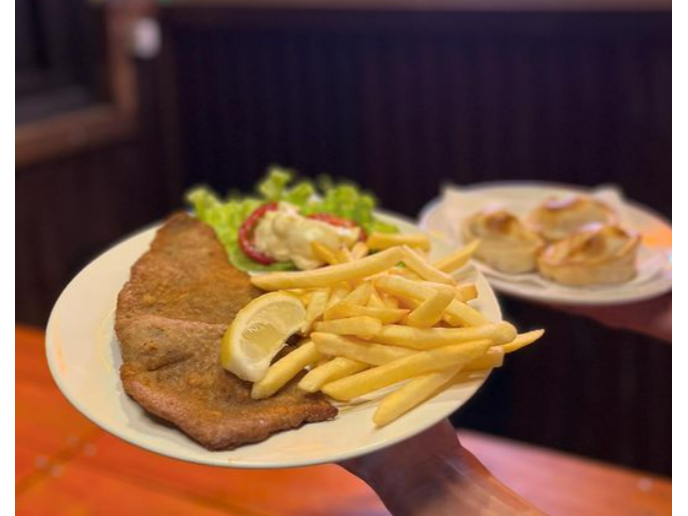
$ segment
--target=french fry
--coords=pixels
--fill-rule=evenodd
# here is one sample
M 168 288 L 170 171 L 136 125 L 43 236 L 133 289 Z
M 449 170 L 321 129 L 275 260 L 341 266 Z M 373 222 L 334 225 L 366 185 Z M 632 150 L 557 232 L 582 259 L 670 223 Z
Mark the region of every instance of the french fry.
M 476 284 L 467 284 L 465 285 L 460 285 L 456 287 L 457 294 L 456 299 L 460 301 L 467 302 L 476 299 L 478 296 L 478 292 Z
M 335 286 L 332 290 L 331 294 L 328 299 L 326 307 L 328 309 L 334 306 L 343 300 L 351 291 L 349 285 L 345 282 L 341 282 Z
M 300 297 L 308 293 L 309 292 L 305 289 L 301 288 L 297 288 L 293 289 L 288 289 L 284 291 L 285 293 L 293 295 Z
M 374 286 L 380 291 L 399 297 L 408 299 L 414 301 L 423 301 L 434 294 L 433 288 L 421 282 L 415 282 L 398 276 L 384 275 L 374 279 Z M 445 312 L 444 319 L 454 326 L 478 326 L 488 323 L 487 319 L 478 311 L 466 304 L 455 299 L 450 303 Z
M 342 301 L 349 304 L 362 305 L 360 306 L 366 305 L 371 294 L 372 290 L 372 284 L 369 282 L 363 282 L 347 295 Z
M 377 427 L 385 426 L 432 397 L 441 389 L 448 384 L 457 375 L 459 368 L 453 367 L 446 370 L 430 373 L 413 379 L 394 392 L 384 397 L 378 406 L 373 416 L 373 421 Z
M 511 353 L 533 343 L 542 337 L 544 333 L 543 328 L 538 330 L 534 330 L 526 333 L 520 334 L 513 340 L 501 346 L 505 353 Z
M 338 263 L 345 263 L 350 262 L 354 260 L 354 258 L 350 250 L 346 247 L 342 247 L 335 252 L 335 257 Z
M 318 332 L 332 333 L 342 335 L 352 335 L 367 340 L 371 339 L 375 335 L 382 329 L 382 323 L 377 319 L 365 316 L 319 322 L 315 323 L 315 331 Z
M 313 341 L 307 340 L 296 349 L 279 360 L 270 366 L 265 376 L 260 380 L 253 384 L 250 396 L 254 399 L 263 399 L 271 396 L 279 390 L 295 376 L 307 366 L 317 362 L 322 356 L 316 347 Z
M 362 371 L 368 368 L 367 364 L 359 362 L 342 357 L 338 357 L 329 361 L 310 370 L 301 380 L 298 385 L 299 388 L 307 392 L 317 392 L 326 384 Z
M 392 275 L 382 275 L 374 279 L 374 286 L 383 293 L 398 297 L 410 299 L 418 301 L 423 301 L 434 294 L 433 288 L 424 284 L 424 282 L 410 280 L 403 277 Z
M 321 390 L 326 394 L 338 400 L 347 401 L 388 386 L 409 378 L 449 368 L 455 368 L 459 370 L 468 363 L 485 353 L 492 343 L 488 339 L 465 344 L 449 346 L 429 351 L 423 351 L 341 379 L 325 385 Z
M 475 240 L 462 248 L 452 253 L 437 261 L 433 264 L 435 268 L 447 273 L 450 273 L 464 266 L 470 259 L 481 242 L 479 240 Z
M 463 372 L 479 371 L 482 370 L 491 369 L 502 366 L 503 364 L 505 352 L 504 351 L 503 346 L 493 346 L 483 355 L 473 360 L 464 367 Z
M 406 245 L 402 247 L 404 253 L 403 262 L 410 270 L 417 274 L 422 278 L 427 280 L 450 285 L 455 285 L 456 281 L 450 275 L 435 268 L 415 251 Z
M 306 335 L 310 332 L 312 324 L 319 318 L 322 316 L 326 309 L 328 300 L 330 296 L 330 288 L 326 289 L 319 289 L 312 292 L 311 297 L 306 309 L 306 319 L 301 330 L 302 335 Z
M 393 309 L 399 308 L 399 303 L 398 299 L 392 296 L 385 294 L 384 293 L 381 297 L 382 301 L 386 307 Z
M 321 260 L 330 265 L 334 265 L 338 263 L 338 260 L 334 250 L 322 243 L 317 241 L 313 241 L 315 242 L 311 242 L 311 248 L 314 255 Z
M 306 308 L 307 308 L 310 303 L 314 292 L 313 290 L 310 290 L 298 296 Z
M 458 285 L 455 288 L 455 296 L 458 301 L 466 302 L 477 298 L 478 296 L 477 286 L 472 283 L 468 283 L 470 284 Z M 444 284 L 434 282 L 426 281 L 419 281 L 420 284 L 425 287 L 429 287 L 434 289 L 441 288 Z
M 365 305 L 368 301 L 372 288 L 372 284 L 369 282 L 364 282 L 340 299 L 328 304 L 327 309 L 324 314 L 323 319 L 326 320 L 341 318 L 342 317 L 333 317 L 333 314 L 337 312 L 337 307 L 343 303 L 347 305 Z
M 443 286 L 445 288 L 437 288 L 432 296 L 428 297 L 416 308 L 410 313 L 406 319 L 406 324 L 414 327 L 425 328 L 430 328 L 442 319 L 445 310 L 455 298 L 456 292 L 453 287 Z
M 341 317 L 333 317 L 333 314 L 336 313 L 338 306 L 343 303 L 347 305 L 364 305 L 368 303 L 368 300 L 373 289 L 373 285 L 366 280 L 350 292 L 343 296 L 344 291 L 343 289 L 330 299 L 327 304 L 327 309 L 322 317 L 326 321 L 333 319 L 341 319 Z M 344 285 L 349 285 L 345 283 Z
M 374 423 L 379 427 L 390 423 L 430 398 L 453 380 L 459 371 L 456 367 L 447 370 L 428 374 L 414 379 L 404 385 L 398 390 L 383 398 L 373 417 Z M 466 372 L 489 369 L 502 366 L 504 353 L 502 347 L 491 347 L 486 353 L 467 364 L 461 371 Z
M 361 259 L 369 254 L 370 250 L 366 243 L 358 241 L 354 244 L 351 249 L 351 254 L 354 260 Z
M 398 298 L 399 307 L 400 306 L 409 310 L 413 310 L 418 307 L 421 303 L 420 301 L 414 300 L 407 298 Z
M 461 301 L 454 299 L 447 308 L 445 312 L 444 320 L 453 326 L 464 326 L 475 327 L 487 324 L 489 321 L 476 309 Z
M 343 300 L 325 313 L 324 320 L 329 320 L 363 316 L 368 316 L 377 319 L 383 324 L 393 324 L 402 320 L 410 311 L 405 309 L 382 308 L 350 304 Z
M 331 361 L 333 357 L 326 356 L 322 356 L 317 362 L 311 365 L 311 369 L 318 367 L 327 363 Z
M 414 271 L 407 267 L 394 267 L 387 271 L 390 275 L 396 276 L 400 276 L 410 280 L 421 281 L 423 278 L 414 272 Z
M 431 243 L 429 237 L 422 233 L 407 234 L 395 233 L 397 234 L 373 232 L 368 238 L 366 243 L 370 249 L 381 250 L 400 245 L 407 245 L 410 247 L 418 248 L 426 251 L 430 250 Z
M 323 287 L 341 282 L 363 278 L 385 271 L 401 261 L 405 253 L 401 247 L 393 247 L 375 254 L 350 262 L 308 271 L 288 272 L 278 272 L 258 275 L 251 277 L 251 282 L 260 289 L 267 291 L 292 288 Z
M 375 308 L 386 308 L 387 306 L 380 295 L 373 285 L 373 287 L 371 290 L 371 294 L 368 302 L 368 306 Z
M 504 322 L 489 324 L 477 327 L 459 328 L 415 328 L 399 325 L 385 325 L 373 337 L 374 342 L 406 347 L 419 350 L 425 350 L 486 339 L 494 345 L 498 345 L 512 342 L 516 336 L 516 328 L 508 322 Z
M 311 338 L 315 344 L 318 351 L 324 355 L 347 358 L 372 365 L 380 365 L 388 363 L 394 360 L 414 354 L 415 352 L 407 348 L 377 344 L 370 344 L 364 341 L 349 337 L 326 333 L 315 332 L 311 334 Z

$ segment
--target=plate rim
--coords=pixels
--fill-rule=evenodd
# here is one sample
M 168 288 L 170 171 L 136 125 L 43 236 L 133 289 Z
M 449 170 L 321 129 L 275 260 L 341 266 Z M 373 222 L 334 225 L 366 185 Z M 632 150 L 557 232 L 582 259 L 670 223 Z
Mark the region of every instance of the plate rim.
M 224 458 L 211 460 L 215 452 L 207 450 L 209 460 L 203 460 L 185 453 L 175 454 L 166 446 L 162 446 L 155 442 L 146 442 L 124 432 L 118 432 L 118 427 L 103 419 L 97 417 L 85 401 L 71 391 L 67 381 L 59 371 L 55 340 L 59 332 L 57 319 L 59 307 L 79 278 L 98 265 L 97 263 L 116 248 L 159 227 L 163 221 L 157 221 L 132 232 L 114 243 L 98 254 L 72 278 L 60 294 L 52 308 L 45 332 L 45 353 L 51 375 L 61 393 L 77 411 L 95 425 L 112 435 L 132 445 L 163 456 L 190 463 L 210 466 L 243 469 L 277 469 L 301 467 L 340 462 L 381 450 L 404 441 L 426 430 L 448 415 L 459 409 L 477 393 L 491 375 L 491 371 L 485 373 L 484 377 L 475 379 L 478 383 L 473 391 L 461 405 L 455 406 L 449 414 L 443 415 L 440 419 L 429 418 L 427 424 L 415 425 L 412 431 L 400 438 L 355 449 L 347 453 L 334 454 L 321 459 L 315 458 L 298 461 L 289 461 L 249 462 Z M 478 280 L 482 279 L 486 288 L 487 302 L 494 305 L 495 312 L 501 321 L 502 310 L 496 293 L 482 271 L 472 265 Z M 385 210 L 374 210 L 377 215 L 407 224 L 425 232 L 414 219 Z M 310 423 L 309 426 L 329 423 L 328 422 Z M 116 380 L 121 382 L 119 374 L 115 373 Z M 113 384 L 113 389 L 117 390 L 117 384 Z M 184 433 L 178 428 L 174 428 L 178 432 Z

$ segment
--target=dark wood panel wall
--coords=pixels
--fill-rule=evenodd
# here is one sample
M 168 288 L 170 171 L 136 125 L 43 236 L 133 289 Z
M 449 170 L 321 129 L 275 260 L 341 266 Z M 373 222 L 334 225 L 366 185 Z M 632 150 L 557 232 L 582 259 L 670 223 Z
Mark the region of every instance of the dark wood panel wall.
M 183 8 L 168 11 L 168 28 L 176 59 L 183 158 L 187 182 L 208 181 L 222 188 L 248 187 L 271 161 L 293 166 L 308 174 L 326 172 L 352 178 L 375 190 L 387 207 L 412 216 L 438 192 L 438 183 L 449 180 L 461 183 L 510 179 L 539 179 L 588 184 L 613 181 L 622 185 L 629 196 L 667 213 L 670 208 L 670 15 L 657 13 L 476 13 L 274 12 Z
M 565 314 L 543 305 L 536 305 L 500 295 L 504 315 L 520 327 L 528 329 L 545 326 L 547 333 L 538 346 L 509 357 L 505 367 L 496 371 L 476 397 L 452 418 L 455 425 L 471 427 L 517 439 L 671 476 L 671 345 L 628 332 L 609 329 L 584 318 Z
M 168 209 L 160 176 L 155 176 L 155 169 L 147 166 L 139 141 L 135 140 L 100 147 L 87 152 L 17 170 L 16 187 L 16 319 L 21 322 L 41 326 L 45 325 L 52 306 L 62 290 L 76 273 L 91 260 L 125 235 L 162 216 Z
M 374 191 L 385 207 L 414 217 L 447 180 L 459 183 L 517 179 L 534 179 L 593 185 L 610 182 L 621 184 L 628 196 L 671 216 L 670 150 L 671 88 L 670 13 L 523 13 L 274 11 L 223 8 L 177 7 L 163 11 L 167 50 L 174 59 L 164 76 L 177 90 L 175 144 L 169 147 L 170 162 L 179 163 L 183 184 L 208 183 L 221 190 L 249 189 L 270 162 L 295 167 L 308 176 L 324 173 L 350 178 Z M 454 423 L 667 474 L 671 471 L 671 348 L 641 336 L 605 329 L 595 323 L 504 297 L 505 312 L 525 329 L 545 325 L 549 333 L 542 345 L 514 358 L 465 409 L 454 416 Z

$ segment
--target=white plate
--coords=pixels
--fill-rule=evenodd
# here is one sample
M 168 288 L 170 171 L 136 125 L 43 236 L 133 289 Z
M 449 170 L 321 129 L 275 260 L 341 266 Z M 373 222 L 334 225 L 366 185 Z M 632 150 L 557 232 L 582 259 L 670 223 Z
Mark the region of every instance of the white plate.
M 340 461 L 369 453 L 409 438 L 443 419 L 460 407 L 477 391 L 487 378 L 487 373 L 474 374 L 465 382 L 453 386 L 420 407 L 382 429 L 376 429 L 371 420 L 376 406 L 370 401 L 355 405 L 342 407 L 339 415 L 332 421 L 305 425 L 297 430 L 279 433 L 261 443 L 244 446 L 232 451 L 210 452 L 189 438 L 179 430 L 153 419 L 123 391 L 118 372 L 121 361 L 119 346 L 113 331 L 113 317 L 117 295 L 129 276 L 130 267 L 148 248 L 157 228 L 153 227 L 134 235 L 101 255 L 77 275 L 62 293 L 52 312 L 47 329 L 46 347 L 50 369 L 60 390 L 78 410 L 99 426 L 130 443 L 167 456 L 197 463 L 234 468 L 285 468 Z M 500 308 L 492 290 L 480 273 L 473 269 L 465 272 L 477 282 L 479 296 L 474 305 L 490 319 L 501 320 Z M 417 227 L 398 217 L 387 215 L 380 217 L 395 223 L 405 232 L 418 231 Z M 433 241 L 433 257 L 440 257 L 451 250 L 445 243 Z
M 476 267 L 485 275 L 496 290 L 525 299 L 574 305 L 612 305 L 636 302 L 656 297 L 670 291 L 672 287 L 671 252 L 671 224 L 663 217 L 648 208 L 623 199 L 618 199 L 623 225 L 634 229 L 643 234 L 643 247 L 638 259 L 642 267 L 647 266 L 636 279 L 626 284 L 580 288 L 558 285 L 535 274 L 508 275 L 497 271 L 482 263 L 474 261 Z M 502 204 L 518 215 L 522 215 L 544 200 L 553 196 L 558 197 L 573 194 L 594 194 L 600 190 L 561 184 L 534 182 L 502 182 L 477 184 L 459 189 L 471 200 L 470 205 L 456 210 L 460 215 L 449 220 L 442 208 L 442 198 L 435 199 L 422 209 L 419 219 L 419 225 L 436 238 L 440 238 L 452 245 L 463 245 L 456 229 L 460 223 L 461 217 L 470 215 L 476 208 L 473 204 L 482 205 L 488 202 Z M 611 193 L 606 189 L 604 195 Z

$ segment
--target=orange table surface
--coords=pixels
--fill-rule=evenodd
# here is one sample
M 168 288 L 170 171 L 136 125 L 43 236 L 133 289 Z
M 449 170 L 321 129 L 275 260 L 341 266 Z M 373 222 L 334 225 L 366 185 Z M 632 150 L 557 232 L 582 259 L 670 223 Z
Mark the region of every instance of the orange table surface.
M 45 358 L 42 332 L 24 327 L 16 327 L 16 354 L 16 512 L 20 515 L 74 516 L 79 515 L 226 515 L 249 516 L 300 515 L 383 515 L 388 514 L 374 494 L 365 484 L 335 465 L 283 470 L 262 471 L 221 469 L 185 463 L 153 454 L 128 444 L 98 428 L 74 409 L 59 392 L 50 375 Z M 514 490 L 549 514 L 559 516 L 642 515 L 671 515 L 671 483 L 667 479 L 474 432 L 459 431 L 461 440 L 495 475 Z

